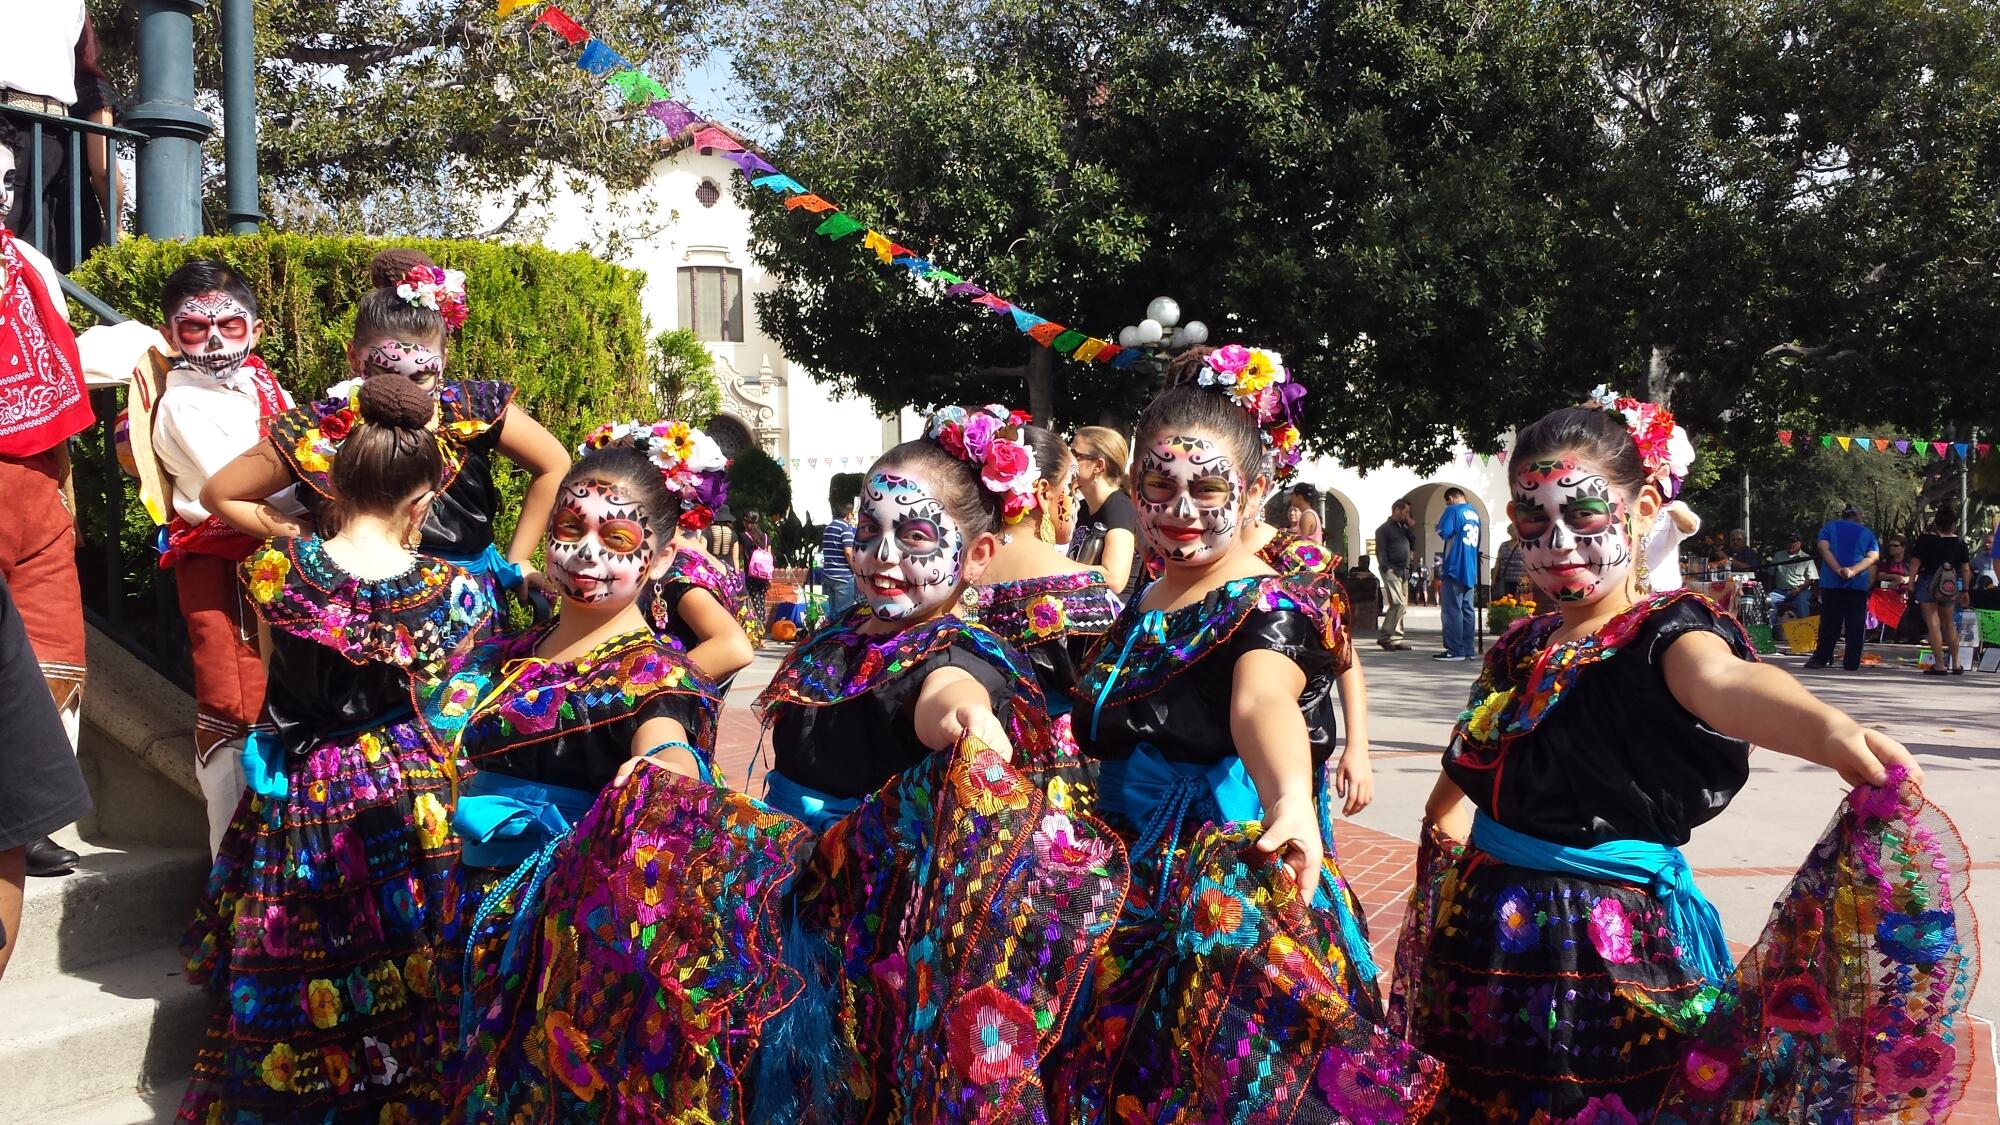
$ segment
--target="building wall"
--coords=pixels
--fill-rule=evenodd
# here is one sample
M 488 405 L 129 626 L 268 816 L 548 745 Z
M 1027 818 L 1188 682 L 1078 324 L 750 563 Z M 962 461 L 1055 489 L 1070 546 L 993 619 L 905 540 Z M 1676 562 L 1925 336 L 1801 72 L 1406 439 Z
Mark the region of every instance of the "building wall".
M 1346 511 L 1346 542 L 1329 542 L 1329 548 L 1340 551 L 1350 561 L 1362 554 L 1374 555 L 1374 532 L 1387 518 L 1396 499 L 1411 498 L 1421 549 L 1426 559 L 1444 549 L 1434 529 L 1444 510 L 1443 491 L 1453 484 L 1463 489 L 1481 516 L 1484 535 L 1482 574 L 1490 574 L 1492 554 L 1506 537 L 1505 512 L 1509 497 L 1504 464 L 1494 458 L 1465 460 L 1467 451 L 1459 447 L 1448 464 L 1427 472 L 1400 466 L 1388 466 L 1363 473 L 1329 458 L 1314 458 L 1302 464 L 1296 479 L 1320 487 L 1329 514 L 1336 504 Z
M 794 364 L 757 324 L 755 301 L 773 287 L 771 278 L 749 253 L 749 213 L 737 204 L 733 190 L 740 177 L 734 165 L 719 157 L 685 149 L 656 164 L 649 179 L 628 197 L 610 199 L 602 189 L 565 191 L 522 211 L 514 226 L 550 248 L 585 250 L 647 275 L 642 302 L 651 334 L 679 327 L 678 269 L 688 266 L 716 266 L 741 270 L 745 298 L 743 342 L 709 342 L 722 392 L 722 412 L 742 422 L 760 448 L 780 461 L 791 479 L 794 512 L 822 523 L 828 514 L 828 488 L 835 473 L 859 471 L 901 436 L 902 424 L 892 417 L 886 425 L 866 400 L 840 396 L 805 368 Z M 712 206 L 704 206 L 696 193 L 705 179 L 720 193 Z M 508 209 L 495 200 L 483 211 L 496 224 Z

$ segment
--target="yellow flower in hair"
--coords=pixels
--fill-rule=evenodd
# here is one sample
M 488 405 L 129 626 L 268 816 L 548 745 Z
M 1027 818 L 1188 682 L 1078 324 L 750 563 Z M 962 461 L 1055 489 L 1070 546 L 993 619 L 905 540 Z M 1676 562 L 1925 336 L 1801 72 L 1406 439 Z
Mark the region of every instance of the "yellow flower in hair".
M 666 452 L 676 464 L 687 461 L 694 454 L 694 442 L 691 428 L 683 421 L 676 420 L 669 424 L 659 436 Z
M 1242 371 L 1238 374 L 1235 389 L 1237 394 L 1245 395 L 1266 389 L 1275 381 L 1278 370 L 1268 351 L 1260 348 L 1251 348 L 1249 352 L 1249 359 Z

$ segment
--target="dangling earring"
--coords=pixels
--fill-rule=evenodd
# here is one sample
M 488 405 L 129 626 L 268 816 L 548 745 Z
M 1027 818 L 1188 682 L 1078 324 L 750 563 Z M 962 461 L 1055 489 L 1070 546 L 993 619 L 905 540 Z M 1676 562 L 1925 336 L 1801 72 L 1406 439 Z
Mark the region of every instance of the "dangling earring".
M 1650 526 L 1645 535 L 1635 536 L 1634 541 L 1636 563 L 1635 574 L 1639 591 L 1642 595 L 1652 593 L 1651 576 L 1646 551 L 1646 542 L 1650 535 Z
M 412 521 L 403 538 L 403 545 L 406 550 L 416 552 L 421 544 L 423 531 L 423 518 L 417 518 Z
M 664 634 L 667 630 L 670 622 L 669 611 L 665 594 L 664 581 L 656 579 L 652 585 L 652 597 L 649 608 L 649 617 L 654 634 Z
M 1037 514 L 1036 537 L 1041 543 L 1052 544 L 1056 541 L 1055 532 L 1055 522 L 1048 509 L 1048 503 L 1038 505 Z

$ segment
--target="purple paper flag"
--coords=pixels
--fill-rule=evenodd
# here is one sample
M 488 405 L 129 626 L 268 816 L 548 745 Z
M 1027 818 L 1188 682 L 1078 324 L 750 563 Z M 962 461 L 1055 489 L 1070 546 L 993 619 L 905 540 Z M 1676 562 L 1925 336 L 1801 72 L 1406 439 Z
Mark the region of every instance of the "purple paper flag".
M 1912 446 L 1910 440 L 1899 439 L 1893 442 L 1899 454 L 1907 454 Z
M 677 135 L 702 119 L 681 102 L 673 100 L 661 100 L 650 103 L 646 111 L 662 124 L 670 135 Z
M 945 293 L 949 296 L 956 297 L 976 298 L 984 295 L 987 291 L 975 284 L 968 282 L 961 282 L 948 288 Z
M 746 179 L 754 179 L 762 175 L 777 175 L 777 169 L 754 153 L 746 151 L 720 154 L 726 159 L 737 165 Z

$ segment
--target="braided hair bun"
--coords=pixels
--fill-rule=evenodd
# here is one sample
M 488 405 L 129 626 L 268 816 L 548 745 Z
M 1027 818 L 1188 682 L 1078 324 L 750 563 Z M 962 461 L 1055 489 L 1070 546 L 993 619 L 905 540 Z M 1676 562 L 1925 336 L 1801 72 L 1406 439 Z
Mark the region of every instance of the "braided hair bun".
M 421 430 L 428 426 L 438 408 L 437 399 L 413 381 L 405 378 L 372 378 L 363 381 L 359 390 L 357 403 L 361 417 L 368 423 L 406 430 Z
M 371 283 L 374 288 L 395 288 L 414 266 L 435 267 L 436 263 L 422 251 L 406 248 L 393 248 L 378 252 L 371 260 L 369 267 Z

